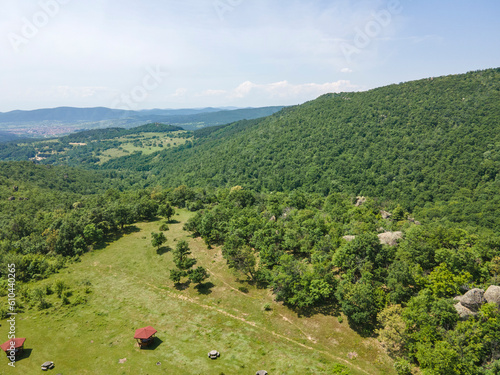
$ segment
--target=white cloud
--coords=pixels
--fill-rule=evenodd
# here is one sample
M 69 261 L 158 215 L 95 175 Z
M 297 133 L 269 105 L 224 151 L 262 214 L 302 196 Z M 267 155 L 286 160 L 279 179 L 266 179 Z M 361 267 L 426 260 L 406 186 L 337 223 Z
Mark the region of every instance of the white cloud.
M 236 88 L 231 95 L 231 97 L 237 98 L 241 98 L 245 97 L 250 93 L 253 88 L 259 87 L 259 86 L 249 81 L 245 81 Z
M 352 91 L 360 88 L 347 80 L 341 80 L 333 82 L 321 83 L 315 83 L 293 84 L 285 80 L 267 84 L 257 84 L 247 81 L 243 83 L 233 90 L 229 97 L 232 98 L 244 98 L 248 96 L 257 94 L 271 99 L 276 98 L 280 98 L 285 100 L 296 99 L 300 100 L 306 98 L 305 100 L 313 99 L 323 94 L 327 93 L 345 91 Z
M 185 96 L 188 91 L 186 88 L 178 88 L 175 92 L 175 93 L 171 95 L 174 97 L 181 97 Z
M 340 71 L 343 73 L 352 73 L 353 71 L 352 69 L 345 67 L 346 68 L 342 68 Z

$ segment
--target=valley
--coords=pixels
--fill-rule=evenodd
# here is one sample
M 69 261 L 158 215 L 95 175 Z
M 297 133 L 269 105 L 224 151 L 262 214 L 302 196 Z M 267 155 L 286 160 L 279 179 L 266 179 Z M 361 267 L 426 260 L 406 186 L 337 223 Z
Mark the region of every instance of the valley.
M 300 105 L 282 108 L 265 117 L 230 119 L 227 123 L 187 130 L 175 123 L 147 122 L 132 126 L 91 129 L 49 139 L 15 139 L 0 143 L 0 337 L 7 337 L 9 265 L 16 264 L 18 334 L 27 337 L 25 353 L 10 371 L 35 372 L 44 361 L 53 361 L 61 374 L 139 374 L 162 373 L 197 374 L 247 374 L 264 368 L 271 374 L 300 374 L 497 375 L 500 367 L 500 301 L 484 291 L 500 291 L 500 106 L 500 68 L 495 68 L 390 85 L 363 92 L 327 94 Z M 151 350 L 137 348 L 133 339 L 135 329 L 151 325 L 159 331 Z M 221 357 L 212 361 L 206 356 L 210 350 L 219 350 Z M 185 116 L 211 115 L 194 113 Z

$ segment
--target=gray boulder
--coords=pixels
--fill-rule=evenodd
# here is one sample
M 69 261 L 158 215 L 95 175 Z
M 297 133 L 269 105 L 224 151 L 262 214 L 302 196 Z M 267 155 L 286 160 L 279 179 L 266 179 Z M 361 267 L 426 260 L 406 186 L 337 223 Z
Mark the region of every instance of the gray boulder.
M 464 306 L 459 302 L 453 306 L 455 307 L 455 308 L 457 312 L 460 317 L 460 319 L 465 320 L 469 318 L 469 316 L 475 316 L 477 313 L 474 312 Z
M 388 245 L 393 246 L 397 245 L 397 240 L 402 238 L 403 236 L 403 232 L 399 231 L 394 231 L 396 232 L 387 232 L 378 234 L 378 238 L 379 238 L 381 244 L 385 244 Z
M 351 235 L 347 235 L 343 236 L 343 238 L 344 239 L 349 242 L 355 239 L 355 236 Z
M 495 303 L 500 309 L 500 286 L 491 285 L 486 291 L 484 295 L 485 300 L 489 303 Z
M 365 198 L 367 197 L 361 196 L 356 196 L 357 200 L 355 204 L 356 207 L 360 206 L 365 203 L 367 199 Z
M 460 302 L 463 306 L 472 311 L 475 312 L 479 311 L 480 308 L 486 301 L 484 297 L 484 290 L 476 288 L 474 288 L 465 293 L 460 299 Z
M 386 211 L 382 210 L 380 212 L 382 218 L 385 219 L 389 219 L 392 215 L 392 214 Z

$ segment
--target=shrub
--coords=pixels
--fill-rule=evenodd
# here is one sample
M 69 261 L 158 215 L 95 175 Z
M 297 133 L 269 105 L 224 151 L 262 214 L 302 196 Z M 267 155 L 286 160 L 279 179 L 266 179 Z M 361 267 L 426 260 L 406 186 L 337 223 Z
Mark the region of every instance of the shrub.
M 401 358 L 394 362 L 394 367 L 398 375 L 412 375 L 412 370 L 411 372 L 412 367 L 411 363 L 406 360 L 402 358 Z
M 54 284 L 54 289 L 60 299 L 61 297 L 61 296 L 64 290 L 66 290 L 68 287 L 65 282 L 61 280 L 57 280 Z

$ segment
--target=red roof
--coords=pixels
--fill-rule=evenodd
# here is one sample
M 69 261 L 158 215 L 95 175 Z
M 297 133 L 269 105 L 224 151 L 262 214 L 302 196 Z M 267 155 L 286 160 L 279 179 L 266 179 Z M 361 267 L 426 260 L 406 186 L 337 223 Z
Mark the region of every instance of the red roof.
M 148 326 L 144 328 L 137 329 L 135 333 L 134 339 L 148 339 L 152 336 L 157 332 L 157 330 L 150 326 Z
M 23 346 L 26 339 L 27 338 L 15 338 L 7 341 L 0 346 L 2 350 L 3 350 L 6 352 L 10 350 L 11 350 L 11 344 L 12 340 L 14 342 L 14 346 L 15 348 L 19 348 Z

